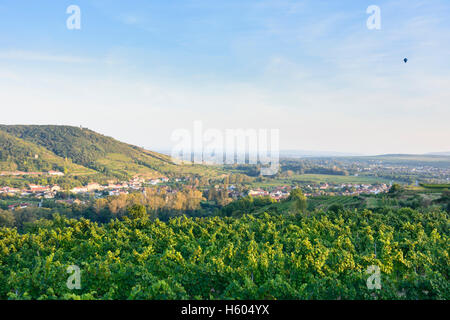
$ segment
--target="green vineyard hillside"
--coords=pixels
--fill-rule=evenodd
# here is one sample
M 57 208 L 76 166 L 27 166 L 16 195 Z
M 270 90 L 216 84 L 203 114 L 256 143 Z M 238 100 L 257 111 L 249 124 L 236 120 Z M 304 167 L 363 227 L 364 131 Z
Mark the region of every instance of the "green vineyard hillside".
M 309 214 L 244 216 L 240 218 L 193 218 L 179 217 L 165 222 L 149 220 L 144 207 L 134 206 L 123 221 L 116 220 L 101 226 L 88 220 L 71 220 L 57 216 L 52 220 L 44 220 L 29 226 L 26 234 L 19 234 L 16 229 L 0 228 L 0 299 L 450 299 L 449 272 L 449 217 L 447 212 L 437 210 L 421 212 L 407 208 L 380 212 L 349 210 L 334 212 L 315 211 Z M 372 290 L 367 286 L 368 268 L 380 267 L 381 290 Z M 81 269 L 80 289 L 69 289 L 67 268 L 74 265 Z

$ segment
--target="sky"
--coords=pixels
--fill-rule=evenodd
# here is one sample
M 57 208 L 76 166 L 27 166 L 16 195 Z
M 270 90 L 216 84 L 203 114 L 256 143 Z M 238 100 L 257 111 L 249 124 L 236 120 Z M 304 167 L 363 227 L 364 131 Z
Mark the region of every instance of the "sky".
M 292 1 L 288 0 L 183 0 L 138 0 L 122 1 L 104 0 L 40 1 L 0 0 L 0 124 L 53 124 L 83 126 L 120 140 L 153 150 L 169 150 L 173 145 L 171 134 L 178 129 L 193 130 L 194 121 L 201 121 L 205 129 L 280 129 L 280 149 L 350 152 L 364 154 L 450 152 L 450 0 L 339 0 Z M 67 8 L 71 5 L 80 6 L 81 29 L 67 29 Z M 366 22 L 371 15 L 365 11 L 371 4 L 380 7 L 381 29 L 368 29 Z

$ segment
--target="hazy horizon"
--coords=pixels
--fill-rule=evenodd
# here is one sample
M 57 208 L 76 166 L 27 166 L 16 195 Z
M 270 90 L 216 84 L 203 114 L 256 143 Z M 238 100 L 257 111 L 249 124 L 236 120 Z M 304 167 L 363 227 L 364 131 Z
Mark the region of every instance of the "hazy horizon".
M 281 157 L 286 156 L 287 153 L 300 153 L 306 156 L 322 157 L 333 156 L 367 156 L 390 155 L 398 154 L 409 155 L 437 155 L 450 156 L 450 151 L 430 151 L 422 153 L 369 153 L 361 153 L 349 151 L 326 150 L 314 149 L 316 150 L 294 149 L 280 149 L 279 152 Z M 9 124 L 5 123 L 0 123 L 0 125 L 39 125 L 46 126 L 44 125 L 55 126 L 65 126 L 82 127 L 96 132 L 103 135 L 108 136 L 117 140 L 123 142 L 143 148 L 147 150 L 162 153 L 169 155 L 171 154 L 171 143 L 167 146 L 163 147 L 149 147 L 137 144 L 130 141 L 121 140 L 113 135 L 106 134 L 97 130 L 83 126 L 78 126 L 70 124 L 51 124 L 47 123 L 43 124 L 30 123 L 26 124 L 22 123 L 13 123 Z

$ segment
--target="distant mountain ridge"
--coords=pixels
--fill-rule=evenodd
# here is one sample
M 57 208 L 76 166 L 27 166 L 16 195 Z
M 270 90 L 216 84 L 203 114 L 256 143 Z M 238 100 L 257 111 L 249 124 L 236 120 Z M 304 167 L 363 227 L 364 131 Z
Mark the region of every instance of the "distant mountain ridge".
M 362 154 L 356 153 L 337 152 L 335 151 L 325 151 L 303 150 L 280 150 L 280 157 L 287 158 L 305 158 L 328 157 L 340 157 L 359 156 L 363 156 Z
M 448 152 L 435 152 L 429 153 L 426 155 L 431 155 L 446 156 L 450 156 L 450 151 Z
M 192 173 L 205 174 L 211 173 L 214 169 L 200 166 L 181 166 L 174 163 L 169 156 L 127 144 L 95 132 L 90 129 L 70 126 L 44 125 L 0 125 L 0 170 L 8 170 L 15 169 L 23 171 L 32 170 L 50 170 L 55 169 L 64 170 L 70 174 L 91 174 L 95 173 L 113 177 L 127 177 L 137 175 L 149 177 L 155 177 L 163 175 L 188 174 Z
M 450 152 L 433 152 L 422 154 L 408 154 L 404 153 L 392 154 L 365 154 L 346 152 L 326 151 L 304 150 L 280 150 L 279 155 L 284 158 L 318 158 L 325 157 L 323 158 L 336 157 L 397 157 L 401 156 L 406 157 L 429 156 L 450 156 Z

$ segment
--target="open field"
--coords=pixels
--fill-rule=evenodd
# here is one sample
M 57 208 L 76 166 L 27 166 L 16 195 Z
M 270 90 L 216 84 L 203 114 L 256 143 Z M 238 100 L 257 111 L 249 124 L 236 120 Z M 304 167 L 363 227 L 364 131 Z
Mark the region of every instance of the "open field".
M 338 184 L 344 183 L 357 184 L 367 184 L 390 183 L 390 180 L 382 178 L 373 177 L 367 176 L 349 176 L 317 174 L 304 174 L 300 175 L 294 175 L 290 177 L 286 178 L 277 178 L 273 179 L 269 178 L 265 178 L 262 182 L 254 182 L 250 185 L 261 187 L 267 187 L 280 185 L 284 185 L 309 184 L 331 183 Z

